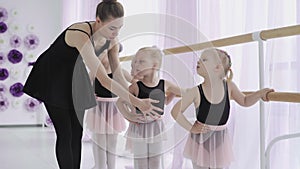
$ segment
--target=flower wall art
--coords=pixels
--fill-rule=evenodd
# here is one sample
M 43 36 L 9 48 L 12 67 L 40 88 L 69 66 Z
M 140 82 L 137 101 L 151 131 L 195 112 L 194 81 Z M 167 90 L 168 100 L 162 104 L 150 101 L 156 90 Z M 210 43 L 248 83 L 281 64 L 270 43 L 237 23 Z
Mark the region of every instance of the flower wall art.
M 22 115 L 34 118 L 37 116 L 37 113 L 42 113 L 41 108 L 41 102 L 23 93 L 23 86 L 32 67 L 33 66 L 39 52 L 40 51 L 35 51 L 38 49 L 40 42 L 40 38 L 35 32 L 34 25 L 30 23 L 26 24 L 18 22 L 19 12 L 15 9 L 9 9 L 8 7 L 0 6 L 0 116 L 2 120 L 5 115 L 22 119 Z M 36 119 L 32 119 L 32 124 L 36 123 Z M 11 116 L 14 112 L 16 116 Z M 1 120 L 0 123 L 1 126 Z

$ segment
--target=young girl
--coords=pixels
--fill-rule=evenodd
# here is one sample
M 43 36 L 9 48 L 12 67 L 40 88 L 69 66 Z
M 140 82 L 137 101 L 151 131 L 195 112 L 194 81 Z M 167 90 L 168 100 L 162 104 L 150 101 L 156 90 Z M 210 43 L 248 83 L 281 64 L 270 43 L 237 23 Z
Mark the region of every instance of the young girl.
M 118 100 L 117 104 L 120 111 L 125 117 L 132 116 L 138 117 L 136 121 L 130 121 L 128 129 L 126 134 L 128 138 L 127 141 L 131 143 L 132 149 L 134 156 L 134 168 L 137 169 L 158 169 L 162 168 L 161 164 L 162 164 L 161 148 L 164 137 L 164 124 L 161 117 L 157 118 L 150 115 L 148 116 L 143 116 L 140 112 L 138 108 L 128 109 L 121 100 Z M 146 47 L 140 49 L 136 54 L 135 59 L 133 62 L 136 74 L 140 79 L 133 82 L 129 88 L 129 90 L 131 93 L 139 98 L 150 98 L 155 99 L 160 101 L 159 103 L 155 103 L 157 107 L 164 109 L 165 97 L 166 91 L 173 93 L 177 95 L 181 95 L 181 89 L 173 84 L 165 80 L 159 78 L 158 71 L 160 69 L 162 60 L 162 52 L 158 48 L 154 47 Z M 163 116 L 163 113 L 160 114 Z
M 199 85 L 189 89 L 183 94 L 182 99 L 175 104 L 171 112 L 173 117 L 181 126 L 190 131 L 190 135 L 187 141 L 184 151 L 184 156 L 192 160 L 193 166 L 194 169 L 220 169 L 226 167 L 228 167 L 233 159 L 233 154 L 230 140 L 227 131 L 227 121 L 229 117 L 230 109 L 230 99 L 232 99 L 242 106 L 250 106 L 256 103 L 260 98 L 268 102 L 267 95 L 268 93 L 274 91 L 274 90 L 267 88 L 259 90 L 249 95 L 244 95 L 231 79 L 232 79 L 231 62 L 230 56 L 223 50 L 211 48 L 204 51 L 203 52 L 197 64 L 197 73 L 204 78 L 203 83 Z M 182 114 L 193 102 L 196 109 L 196 121 L 192 125 Z M 230 75 L 228 78 L 227 76 L 230 71 Z
M 97 106 L 91 109 L 89 109 L 86 115 L 86 126 L 89 131 L 91 131 L 92 135 L 93 152 L 95 164 L 93 168 L 96 169 L 100 169 L 105 168 L 110 169 L 114 169 L 115 167 L 117 136 L 118 134 L 126 129 L 125 120 L 118 110 L 116 106 L 117 96 L 102 86 L 100 82 L 96 79 L 94 79 L 94 86 L 97 104 Z M 99 58 L 105 69 L 109 77 L 113 79 L 113 76 L 109 62 L 107 52 L 107 50 L 104 50 L 99 57 Z M 131 77 L 127 77 L 128 75 L 130 76 L 128 72 L 124 72 L 125 79 L 131 80 Z

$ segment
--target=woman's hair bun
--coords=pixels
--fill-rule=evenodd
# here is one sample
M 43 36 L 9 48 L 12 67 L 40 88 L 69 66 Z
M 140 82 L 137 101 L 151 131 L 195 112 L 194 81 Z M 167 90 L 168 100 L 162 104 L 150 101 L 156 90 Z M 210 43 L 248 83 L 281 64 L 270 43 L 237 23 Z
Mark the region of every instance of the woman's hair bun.
M 108 3 L 113 3 L 118 1 L 116 0 L 103 0 L 103 2 Z

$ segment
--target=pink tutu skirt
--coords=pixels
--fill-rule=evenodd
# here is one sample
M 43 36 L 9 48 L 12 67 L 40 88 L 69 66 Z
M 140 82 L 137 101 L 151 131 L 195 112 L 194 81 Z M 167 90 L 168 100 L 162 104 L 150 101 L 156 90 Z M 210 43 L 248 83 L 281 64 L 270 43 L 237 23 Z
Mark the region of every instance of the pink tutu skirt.
M 125 145 L 126 149 L 127 150 L 131 151 L 132 147 L 132 144 L 134 144 L 134 142 L 153 143 L 162 142 L 160 141 L 166 140 L 165 126 L 163 121 L 162 119 L 158 119 L 148 123 L 138 123 L 138 124 L 130 122 L 127 130 L 125 136 L 127 137 L 126 146 Z
M 195 134 L 190 133 L 190 134 L 186 143 L 184 151 L 184 156 L 189 159 L 191 159 L 193 163 L 197 164 L 198 166 L 210 168 L 221 168 L 228 167 L 233 160 L 233 153 L 232 146 L 228 133 L 227 129 L 223 129 L 225 130 L 220 130 L 208 132 L 207 133 Z
M 99 98 L 98 96 L 97 101 L 97 106 L 88 110 L 86 116 L 86 125 L 87 129 L 94 133 L 101 134 L 116 134 L 121 132 L 125 130 L 126 128 L 125 120 L 123 116 L 119 111 L 116 105 L 116 102 L 117 98 Z

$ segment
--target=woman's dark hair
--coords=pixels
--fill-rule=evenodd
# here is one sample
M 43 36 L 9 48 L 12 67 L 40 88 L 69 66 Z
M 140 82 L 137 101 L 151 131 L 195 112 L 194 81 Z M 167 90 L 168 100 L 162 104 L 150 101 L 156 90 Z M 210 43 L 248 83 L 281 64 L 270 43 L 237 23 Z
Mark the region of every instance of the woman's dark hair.
M 103 0 L 102 2 L 98 4 L 96 12 L 96 17 L 99 17 L 103 22 L 107 20 L 107 19 L 114 18 L 119 18 L 124 16 L 124 12 L 123 7 L 121 3 L 117 2 L 117 0 Z

